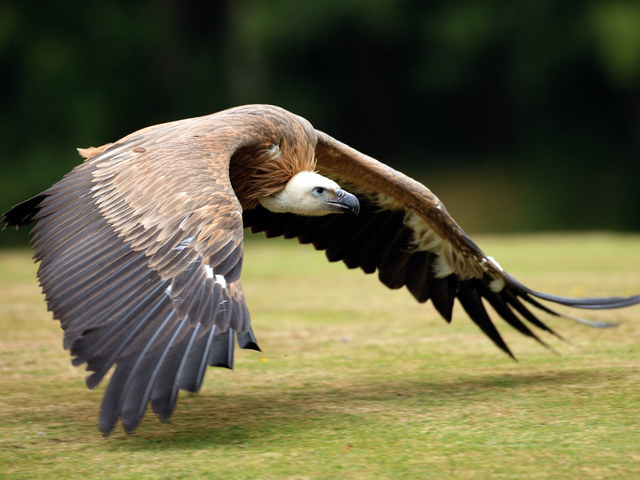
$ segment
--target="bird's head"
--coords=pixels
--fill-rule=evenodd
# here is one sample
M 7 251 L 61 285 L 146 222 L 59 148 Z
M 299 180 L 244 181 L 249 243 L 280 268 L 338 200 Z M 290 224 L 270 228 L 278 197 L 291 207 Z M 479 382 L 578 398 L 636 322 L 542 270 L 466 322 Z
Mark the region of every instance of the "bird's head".
M 306 216 L 322 216 L 334 213 L 345 213 L 358 214 L 360 208 L 358 200 L 355 196 L 340 188 L 337 183 L 314 172 L 305 171 L 296 174 L 289 180 L 284 189 L 276 193 L 259 199 L 261 205 L 272 212 L 283 213 L 291 213 Z

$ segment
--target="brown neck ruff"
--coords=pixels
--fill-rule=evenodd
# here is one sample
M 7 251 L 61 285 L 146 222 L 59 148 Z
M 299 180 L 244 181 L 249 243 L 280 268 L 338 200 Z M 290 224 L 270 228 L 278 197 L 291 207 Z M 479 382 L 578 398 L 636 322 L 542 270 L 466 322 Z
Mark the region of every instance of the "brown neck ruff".
M 267 142 L 257 145 L 239 149 L 231 158 L 229 175 L 232 186 L 244 210 L 254 208 L 259 204 L 259 198 L 271 195 L 282 190 L 293 176 L 300 172 L 307 171 L 314 171 L 316 167 L 315 147 L 305 135 L 294 135 L 280 140 L 279 144 L 275 146 Z

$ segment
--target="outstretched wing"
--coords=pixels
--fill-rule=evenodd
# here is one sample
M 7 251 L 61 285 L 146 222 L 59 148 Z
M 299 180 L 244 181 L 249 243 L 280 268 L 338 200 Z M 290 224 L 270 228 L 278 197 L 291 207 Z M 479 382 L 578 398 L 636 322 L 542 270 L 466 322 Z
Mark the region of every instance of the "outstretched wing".
M 173 411 L 179 388 L 195 392 L 200 388 L 207 364 L 232 368 L 235 334 L 242 348 L 256 348 L 240 279 L 243 251 L 242 210 L 228 179 L 229 158 L 247 139 L 226 134 L 215 145 L 197 138 L 199 118 L 147 128 L 93 153 L 97 153 L 44 193 L 15 207 L 4 216 L 6 224 L 18 226 L 37 219 L 34 232 L 35 259 L 40 261 L 38 274 L 49 308 L 65 330 L 64 347 L 70 349 L 76 365 L 86 363 L 91 373 L 86 384 L 93 389 L 114 365 L 116 366 L 103 400 L 99 427 L 106 436 L 120 417 L 127 432 L 136 428 L 150 400 L 157 416 L 166 421 Z
M 519 283 L 502 269 L 496 261 L 486 255 L 454 221 L 438 198 L 423 185 L 395 170 L 343 144 L 322 132 L 318 132 L 317 156 L 319 173 L 331 178 L 360 199 L 361 207 L 358 217 L 336 215 L 324 217 L 304 218 L 286 214 L 274 214 L 260 208 L 244 212 L 245 224 L 254 232 L 263 231 L 269 237 L 275 236 L 296 237 L 302 243 L 311 243 L 318 249 L 325 250 L 329 261 L 343 261 L 350 268 L 360 268 L 368 274 L 377 271 L 381 282 L 393 289 L 405 286 L 420 303 L 431 299 L 435 309 L 450 322 L 456 297 L 470 317 L 495 344 L 513 358 L 512 353 L 495 326 L 485 307 L 484 300 L 508 323 L 522 333 L 546 345 L 533 331 L 529 325 L 558 336 L 531 311 L 531 305 L 551 315 L 560 315 L 540 303 L 539 299 L 579 308 L 616 308 L 640 303 L 640 296 L 622 298 L 570 299 L 536 292 Z M 611 326 L 607 323 L 588 323 L 594 326 Z

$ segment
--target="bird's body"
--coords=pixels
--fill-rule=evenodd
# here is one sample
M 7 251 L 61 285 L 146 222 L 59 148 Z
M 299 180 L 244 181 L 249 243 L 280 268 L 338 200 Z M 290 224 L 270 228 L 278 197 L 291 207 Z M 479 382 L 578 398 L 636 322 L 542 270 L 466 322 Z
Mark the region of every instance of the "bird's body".
M 406 286 L 419 302 L 430 300 L 448 322 L 456 297 L 472 319 L 504 351 L 511 354 L 484 308 L 483 297 L 511 326 L 541 342 L 525 322 L 552 333 L 527 307 L 527 303 L 557 316 L 534 297 L 580 308 L 614 308 L 640 303 L 640 298 L 570 299 L 533 292 L 513 279 L 490 257 L 486 256 L 453 220 L 437 197 L 416 181 L 314 129 L 309 122 L 278 107 L 251 104 L 207 116 L 148 127 L 102 147 L 79 150 L 87 160 L 46 191 L 5 213 L 5 224 L 18 227 L 37 219 L 33 237 L 39 277 L 49 308 L 65 332 L 64 346 L 74 355 L 74 364 L 87 363 L 89 388 L 94 387 L 115 364 L 115 370 L 105 394 L 100 417 L 100 430 L 107 435 L 120 417 L 127 432 L 136 428 L 149 402 L 162 421 L 172 414 L 179 389 L 199 391 L 207 365 L 232 367 L 235 336 L 241 348 L 257 348 L 241 283 L 244 227 L 271 236 L 292 237 L 326 251 L 329 261 L 343 260 L 350 268 L 360 267 L 367 273 L 378 271 L 381 282 L 391 288 Z

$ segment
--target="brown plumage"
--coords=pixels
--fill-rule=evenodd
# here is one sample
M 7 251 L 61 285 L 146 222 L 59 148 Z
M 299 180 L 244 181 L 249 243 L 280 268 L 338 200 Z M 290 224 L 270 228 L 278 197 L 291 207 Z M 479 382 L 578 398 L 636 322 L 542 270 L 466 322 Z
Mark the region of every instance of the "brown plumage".
M 3 216 L 5 224 L 17 227 L 38 220 L 33 232 L 38 274 L 49 307 L 64 329 L 64 347 L 71 350 L 74 365 L 87 364 L 87 384 L 91 389 L 116 365 L 101 407 L 100 430 L 107 436 L 120 417 L 127 433 L 136 429 L 149 401 L 160 420 L 167 421 L 173 411 L 179 389 L 199 391 L 207 365 L 231 367 L 236 336 L 240 347 L 258 349 L 251 326 L 240 279 L 244 227 L 266 235 L 292 237 L 326 251 L 329 261 L 341 260 L 368 273 L 378 271 L 381 282 L 392 289 L 406 286 L 419 302 L 430 300 L 448 322 L 456 297 L 470 317 L 499 348 L 512 355 L 484 308 L 484 298 L 509 325 L 544 344 L 526 324 L 554 333 L 529 310 L 531 305 L 549 314 L 558 315 L 536 299 L 582 308 L 615 308 L 640 303 L 640 298 L 569 299 L 535 292 L 516 281 L 478 247 L 453 220 L 437 197 L 416 181 L 314 129 L 306 120 L 274 106 L 249 105 L 202 117 L 148 127 L 102 147 L 78 150 L 86 161 L 45 192 L 13 208 Z M 359 211 L 359 215 L 331 215 Z

